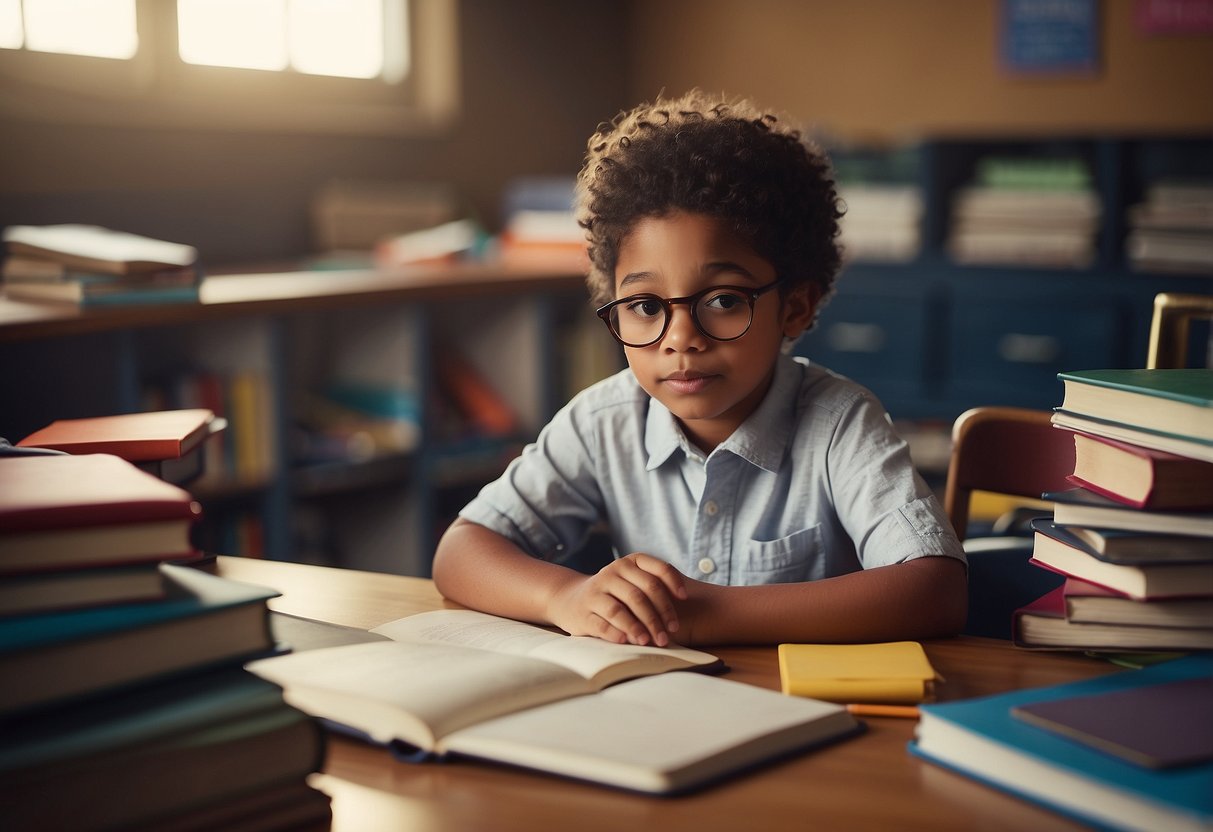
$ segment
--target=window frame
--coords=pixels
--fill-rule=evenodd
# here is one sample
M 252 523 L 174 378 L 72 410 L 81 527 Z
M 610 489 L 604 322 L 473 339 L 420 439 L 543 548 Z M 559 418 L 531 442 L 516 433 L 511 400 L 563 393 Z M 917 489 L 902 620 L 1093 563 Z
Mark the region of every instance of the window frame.
M 136 0 L 140 47 L 134 59 L 125 60 L 0 48 L 0 116 L 36 121 L 117 126 L 371 135 L 406 135 L 438 132 L 450 125 L 458 114 L 458 28 L 456 0 L 408 0 L 409 72 L 401 82 L 313 75 L 292 71 L 269 71 L 187 64 L 177 53 L 176 4 L 162 0 Z

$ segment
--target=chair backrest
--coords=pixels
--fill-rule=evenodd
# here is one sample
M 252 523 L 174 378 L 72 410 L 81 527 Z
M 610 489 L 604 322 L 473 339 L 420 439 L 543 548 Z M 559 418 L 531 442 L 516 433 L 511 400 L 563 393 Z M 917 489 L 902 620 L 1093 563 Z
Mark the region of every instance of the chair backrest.
M 945 489 L 944 507 L 959 538 L 965 540 L 972 492 L 976 490 L 1039 499 L 1042 493 L 1071 487 L 1065 477 L 1073 472 L 1074 449 L 1072 433 L 1052 427 L 1049 411 L 1010 407 L 987 406 L 972 409 L 960 415 L 953 425 L 951 454 Z
M 1213 296 L 1192 294 L 1160 293 L 1155 296 L 1150 330 L 1146 368 L 1157 368 L 1170 369 L 1183 368 L 1188 365 L 1188 344 L 1189 322 L 1193 319 L 1213 319 Z

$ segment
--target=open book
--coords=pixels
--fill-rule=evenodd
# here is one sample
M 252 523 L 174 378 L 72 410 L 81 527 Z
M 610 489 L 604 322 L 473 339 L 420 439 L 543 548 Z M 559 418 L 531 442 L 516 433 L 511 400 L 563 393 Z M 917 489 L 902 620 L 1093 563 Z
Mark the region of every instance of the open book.
M 469 611 L 443 610 L 406 617 L 374 629 L 392 640 L 319 649 L 251 662 L 248 670 L 284 687 L 287 700 L 300 709 L 394 748 L 400 755 L 420 759 L 456 753 L 645 792 L 662 793 L 687 790 L 771 758 L 858 731 L 860 724 L 840 706 L 782 695 L 755 687 L 698 674 L 664 673 L 673 670 L 720 670 L 721 662 L 710 654 L 688 649 L 617 645 L 587 637 L 570 637 L 527 624 Z

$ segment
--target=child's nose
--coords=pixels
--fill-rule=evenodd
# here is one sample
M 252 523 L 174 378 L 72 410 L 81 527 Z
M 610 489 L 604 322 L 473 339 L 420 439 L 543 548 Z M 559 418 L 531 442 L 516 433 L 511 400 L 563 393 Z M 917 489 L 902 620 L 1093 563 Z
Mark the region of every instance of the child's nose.
M 700 331 L 694 320 L 689 306 L 682 304 L 674 304 L 671 308 L 671 319 L 662 343 L 668 349 L 678 351 L 693 349 L 702 349 L 707 339 Z

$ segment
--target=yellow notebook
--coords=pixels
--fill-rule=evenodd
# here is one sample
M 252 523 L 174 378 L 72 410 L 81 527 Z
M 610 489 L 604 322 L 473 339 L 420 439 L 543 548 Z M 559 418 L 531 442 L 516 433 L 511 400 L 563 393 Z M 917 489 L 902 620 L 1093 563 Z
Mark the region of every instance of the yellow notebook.
M 935 681 L 938 677 L 919 642 L 896 642 L 860 644 L 779 644 L 778 653 L 782 692 L 786 694 L 845 703 L 888 703 L 905 704 L 918 703 L 931 698 Z

